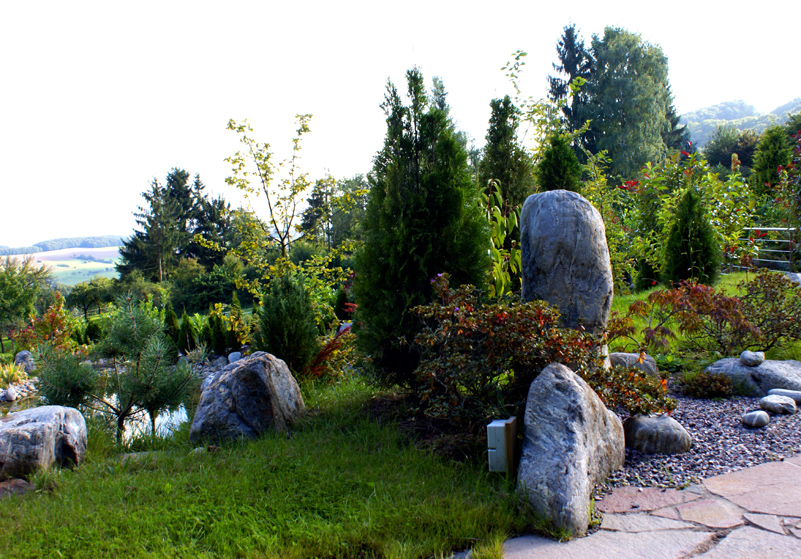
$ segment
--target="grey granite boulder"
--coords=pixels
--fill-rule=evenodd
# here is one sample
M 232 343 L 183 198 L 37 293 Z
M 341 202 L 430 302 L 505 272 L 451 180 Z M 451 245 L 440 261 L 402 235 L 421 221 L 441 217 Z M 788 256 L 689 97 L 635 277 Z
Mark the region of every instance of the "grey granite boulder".
M 645 454 L 679 454 L 689 451 L 692 445 L 692 438 L 682 425 L 665 413 L 657 416 L 647 416 L 637 415 L 627 418 L 623 425 L 626 446 L 637 450 Z
M 618 416 L 606 408 L 600 399 L 585 381 L 564 365 L 551 363 L 530 385 L 524 416 L 524 434 L 518 474 L 518 492 L 526 498 L 536 512 L 548 520 L 555 529 L 565 530 L 577 536 L 585 533 L 588 527 L 590 498 L 594 487 L 605 479 L 610 472 L 620 468 L 624 462 L 625 448 L 622 424 Z
M 768 391 L 768 395 L 776 395 L 783 396 L 791 398 L 795 401 L 796 405 L 801 405 L 801 391 L 796 390 L 776 389 L 772 389 Z
M 587 331 L 597 334 L 603 331 L 608 321 L 613 295 L 613 279 L 603 220 L 597 210 L 579 194 L 563 190 L 553 190 L 529 196 L 522 209 L 520 222 L 521 242 L 522 301 L 542 300 L 559 308 L 564 326 L 574 328 L 582 325 Z
M 641 361 L 639 353 L 623 353 L 617 352 L 609 354 L 610 361 L 612 366 L 634 367 L 652 376 L 658 376 L 658 367 L 654 358 L 646 354 L 644 358 Z
M 796 412 L 796 402 L 791 398 L 786 396 L 776 395 L 770 395 L 762 398 L 759 403 L 760 408 L 768 412 L 779 414 L 792 414 Z
M 797 391 L 801 391 L 801 362 L 792 360 L 778 361 L 766 360 L 757 366 L 752 367 L 743 365 L 738 358 L 726 358 L 718 361 L 704 369 L 710 373 L 721 373 L 729 377 L 736 392 L 751 396 L 766 396 L 771 389 L 777 388 Z
M 740 364 L 747 366 L 752 367 L 760 365 L 765 359 L 764 352 L 743 351 L 740 356 Z
M 24 369 L 26 374 L 30 375 L 33 374 L 36 369 L 35 361 L 30 351 L 26 350 L 22 350 L 15 355 L 14 364 L 17 365 L 22 365 Z
M 87 437 L 85 420 L 81 413 L 73 408 L 58 406 L 43 406 L 8 414 L 0 420 L 0 478 L 26 477 L 38 470 L 56 465 L 64 467 L 81 464 L 86 451 Z
M 770 421 L 770 416 L 764 411 L 759 410 L 753 411 L 747 413 L 742 416 L 742 424 L 751 428 L 759 428 L 767 425 Z
M 190 441 L 208 440 L 217 441 L 244 437 L 253 438 L 263 434 L 271 429 L 284 430 L 305 413 L 305 407 L 299 386 L 284 362 L 267 353 L 258 352 L 227 367 L 206 379 L 190 431 Z

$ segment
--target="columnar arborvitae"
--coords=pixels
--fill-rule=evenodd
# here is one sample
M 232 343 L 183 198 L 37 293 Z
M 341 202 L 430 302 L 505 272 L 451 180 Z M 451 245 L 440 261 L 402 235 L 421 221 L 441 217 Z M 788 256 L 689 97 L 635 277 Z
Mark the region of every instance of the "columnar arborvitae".
M 171 303 L 168 303 L 166 308 L 164 321 L 165 325 L 165 333 L 171 338 L 174 343 L 178 343 L 180 328 L 177 315 Z
M 389 82 L 383 107 L 387 116 L 387 130 L 384 147 L 375 157 L 373 170 L 369 176 L 370 196 L 363 223 L 363 244 L 356 258 L 355 296 L 358 307 L 355 322 L 359 345 L 372 359 L 377 379 L 388 384 L 412 385 L 419 356 L 411 343 L 421 324 L 410 311 L 412 307 L 430 302 L 432 297 L 431 281 L 438 273 L 450 272 L 453 285 L 469 283 L 483 286 L 489 265 L 488 254 L 489 238 L 485 219 L 478 204 L 477 187 L 470 174 L 465 150 L 457 139 L 455 130 L 439 98 L 436 103 L 428 102 L 420 70 L 414 69 L 407 72 L 409 106 L 404 106 L 394 85 Z
M 674 283 L 684 280 L 694 279 L 705 285 L 712 285 L 718 278 L 722 260 L 722 253 L 713 228 L 705 213 L 698 193 L 691 186 L 681 199 L 677 208 L 676 219 L 670 229 L 664 251 L 663 278 L 664 283 Z
M 177 345 L 181 352 L 185 354 L 196 347 L 197 343 L 197 333 L 191 320 L 184 310 L 181 320 Z

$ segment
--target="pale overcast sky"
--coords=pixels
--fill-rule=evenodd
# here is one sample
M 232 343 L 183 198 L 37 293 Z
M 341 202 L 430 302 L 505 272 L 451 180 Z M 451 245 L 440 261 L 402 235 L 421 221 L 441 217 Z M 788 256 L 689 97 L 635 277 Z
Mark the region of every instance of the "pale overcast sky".
M 801 95 L 796 65 L 798 8 L 794 2 L 767 0 L 758 3 L 605 1 L 536 2 L 405 1 L 393 2 L 249 1 L 27 2 L 0 0 L 0 204 L 0 245 L 20 246 L 58 237 L 116 234 L 129 237 L 135 225 L 133 214 L 153 176 L 162 181 L 173 166 L 201 175 L 210 192 L 236 200 L 224 181 L 231 167 L 222 160 L 238 149 L 237 137 L 225 129 L 229 118 L 250 120 L 258 140 L 270 142 L 278 158 L 290 151 L 296 112 L 314 114 L 303 148 L 303 165 L 313 180 L 328 172 L 339 179 L 370 171 L 373 154 L 381 147 L 386 125 L 380 106 L 388 77 L 404 90 L 404 72 L 418 64 L 428 81 L 435 75 L 443 79 L 455 121 L 482 146 L 492 99 L 512 92 L 501 68 L 517 49 L 529 52 L 523 80 L 526 95 L 544 98 L 557 42 L 565 25 L 575 22 L 587 42 L 607 25 L 623 27 L 662 47 L 669 60 L 670 81 L 679 113 L 740 98 L 765 113 Z

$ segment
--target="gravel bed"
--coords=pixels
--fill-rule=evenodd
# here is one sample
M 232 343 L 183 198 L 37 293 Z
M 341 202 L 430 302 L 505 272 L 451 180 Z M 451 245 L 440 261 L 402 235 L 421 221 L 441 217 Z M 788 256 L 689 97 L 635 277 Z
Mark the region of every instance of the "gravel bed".
M 745 412 L 759 409 L 759 398 L 735 397 L 725 400 L 710 400 L 694 399 L 683 396 L 675 396 L 679 403 L 672 415 L 691 435 L 693 442 L 690 452 L 674 455 L 645 455 L 635 450 L 626 449 L 626 457 L 623 469 L 611 474 L 606 483 L 597 489 L 598 494 L 608 493 L 613 488 L 626 485 L 670 487 L 683 487 L 709 477 L 732 472 L 756 465 L 789 457 L 801 452 L 801 411 L 791 415 L 780 415 L 770 414 L 771 420 L 767 426 L 756 429 L 745 428 L 740 419 Z

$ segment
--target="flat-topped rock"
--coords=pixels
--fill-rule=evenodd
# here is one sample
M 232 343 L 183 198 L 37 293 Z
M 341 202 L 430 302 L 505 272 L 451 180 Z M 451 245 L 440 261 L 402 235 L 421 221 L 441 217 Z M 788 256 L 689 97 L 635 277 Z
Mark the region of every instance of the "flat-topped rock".
M 784 389 L 796 391 L 801 391 L 801 362 L 793 360 L 778 361 L 774 360 L 766 360 L 757 366 L 752 367 L 743 365 L 738 358 L 726 358 L 718 361 L 706 368 L 706 372 L 727 375 L 736 389 L 750 396 L 766 396 L 771 389 Z
M 787 396 L 775 395 L 769 395 L 762 398 L 759 403 L 761 409 L 776 414 L 792 414 L 796 412 L 796 405 L 795 400 Z
M 772 389 L 768 391 L 768 396 L 773 395 L 783 396 L 791 398 L 795 401 L 797 405 L 801 405 L 801 391 L 794 390 L 780 389 Z

